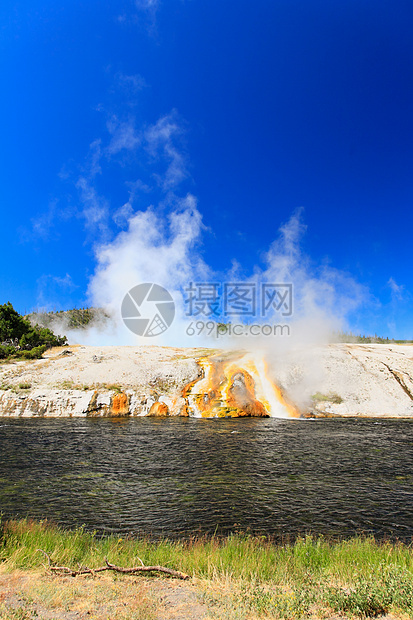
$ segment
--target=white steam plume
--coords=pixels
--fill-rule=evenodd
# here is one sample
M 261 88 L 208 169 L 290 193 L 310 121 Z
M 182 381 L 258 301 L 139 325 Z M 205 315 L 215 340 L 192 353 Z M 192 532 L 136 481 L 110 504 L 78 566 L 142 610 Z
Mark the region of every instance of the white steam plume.
M 93 328 L 81 334 L 77 332 L 69 335 L 88 344 L 161 344 L 179 346 L 194 344 L 185 338 L 183 290 L 191 280 L 206 280 L 209 276 L 209 270 L 195 249 L 195 245 L 199 238 L 202 224 L 201 215 L 197 208 L 195 198 L 189 193 L 166 218 L 161 218 L 151 206 L 145 211 L 137 212 L 130 218 L 128 230 L 119 233 L 112 243 L 98 247 L 96 253 L 98 265 L 90 284 L 89 293 L 93 306 L 105 309 L 113 319 L 112 328 L 102 331 L 98 328 Z M 176 307 L 176 315 L 172 327 L 161 337 L 149 338 L 140 338 L 127 329 L 121 318 L 121 306 L 123 298 L 132 287 L 145 282 L 153 282 L 166 288 L 174 298 Z
M 302 219 L 302 210 L 297 211 L 280 229 L 278 238 L 273 242 L 264 258 L 264 266 L 252 269 L 248 277 L 240 276 L 247 268 L 235 262 L 224 278 L 213 272 L 201 257 L 199 246 L 202 229 L 202 219 L 193 194 L 178 199 L 176 192 L 179 185 L 190 178 L 186 155 L 181 144 L 183 131 L 178 113 L 173 111 L 140 130 L 132 117 L 125 121 L 112 114 L 107 126 L 110 136 L 108 145 L 98 139 L 91 145 L 89 165 L 78 181 L 85 220 L 99 235 L 95 251 L 97 265 L 88 289 L 90 305 L 103 310 L 111 316 L 110 321 L 91 325 L 88 329 L 72 331 L 58 327 L 58 331 L 67 333 L 69 341 L 95 345 L 134 345 L 208 346 L 250 350 L 265 357 L 275 378 L 288 386 L 298 404 L 304 403 L 319 376 L 317 347 L 328 342 L 333 331 L 344 327 L 346 314 L 355 309 L 366 296 L 366 291 L 349 276 L 324 264 L 317 267 L 301 250 L 301 239 L 306 229 Z M 186 333 L 189 324 L 193 319 L 211 323 L 211 316 L 188 317 L 185 291 L 191 283 L 214 282 L 223 284 L 227 281 L 256 285 L 257 295 L 261 297 L 262 284 L 292 286 L 292 313 L 284 315 L 277 305 L 267 307 L 264 316 L 259 303 L 257 315 L 248 319 L 248 323 L 288 326 L 289 335 L 229 335 L 217 337 L 217 329 L 208 338 L 206 329 L 199 336 Z M 122 301 L 130 289 L 137 285 L 150 282 L 161 285 L 171 293 L 175 301 L 176 315 L 172 325 L 160 336 L 139 338 L 124 325 L 121 315 Z M 128 202 L 114 212 L 114 221 L 127 227 L 109 242 L 110 205 L 98 192 L 95 179 L 104 172 L 104 167 L 115 164 L 123 153 L 132 154 L 147 167 L 155 164 L 154 172 L 129 184 L 131 189 Z M 137 192 L 158 192 L 158 207 L 136 210 Z M 245 316 L 224 316 L 220 320 L 245 325 Z
M 360 306 L 367 296 L 367 290 L 353 279 L 350 275 L 326 265 L 316 266 L 301 250 L 301 240 L 306 228 L 302 222 L 303 210 L 299 209 L 280 230 L 280 236 L 272 245 L 266 256 L 266 268 L 256 274 L 256 278 L 262 282 L 273 283 L 291 283 L 293 292 L 292 297 L 293 305 L 291 317 L 284 317 L 274 310 L 266 315 L 265 322 L 271 324 L 285 324 L 289 326 L 288 337 L 272 337 L 257 339 L 255 344 L 263 353 L 270 367 L 271 374 L 288 385 L 290 394 L 298 405 L 306 405 L 310 394 L 316 391 L 315 387 L 322 376 L 320 361 L 320 349 L 329 343 L 335 333 L 346 329 L 346 316 Z
M 158 345 L 244 349 L 266 360 L 272 377 L 287 388 L 288 393 L 298 406 L 305 406 L 322 377 L 320 365 L 320 348 L 328 343 L 333 331 L 343 328 L 346 314 L 357 307 L 365 296 L 365 290 L 349 276 L 328 266 L 317 267 L 301 252 L 300 243 L 305 229 L 300 211 L 294 214 L 288 222 L 280 228 L 279 237 L 271 246 L 265 257 L 265 268 L 256 267 L 253 275 L 245 280 L 237 276 L 237 268 L 231 272 L 231 281 L 255 285 L 258 293 L 262 284 L 293 284 L 293 309 L 291 316 L 283 316 L 276 307 L 268 308 L 264 318 L 258 313 L 248 323 L 275 325 L 288 325 L 289 333 L 284 335 L 252 336 L 216 336 L 216 329 L 209 338 L 206 331 L 199 336 L 186 334 L 186 329 L 191 320 L 211 321 L 210 316 L 193 318 L 186 315 L 185 291 L 191 282 L 219 282 L 219 278 L 203 261 L 198 248 L 202 227 L 202 219 L 194 197 L 189 194 L 184 199 L 177 201 L 175 210 L 163 217 L 153 207 L 135 213 L 130 217 L 128 229 L 119 233 L 111 243 L 102 244 L 96 249 L 97 267 L 89 286 L 89 295 L 92 306 L 102 309 L 111 316 L 111 320 L 92 325 L 86 330 L 66 331 L 59 325 L 59 331 L 65 331 L 70 342 L 94 345 Z M 137 337 L 125 326 L 121 316 L 121 306 L 124 297 L 133 286 L 151 281 L 166 288 L 175 299 L 176 313 L 173 323 L 162 335 L 154 337 Z M 243 317 L 231 317 L 231 323 L 245 324 Z

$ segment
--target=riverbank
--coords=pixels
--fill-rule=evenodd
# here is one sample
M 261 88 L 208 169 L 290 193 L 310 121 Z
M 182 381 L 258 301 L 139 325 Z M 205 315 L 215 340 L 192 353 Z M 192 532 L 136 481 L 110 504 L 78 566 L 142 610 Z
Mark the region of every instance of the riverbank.
M 251 537 L 240 533 L 226 538 L 194 538 L 186 542 L 165 540 L 156 542 L 140 539 L 125 539 L 115 536 L 100 538 L 83 530 L 67 531 L 48 523 L 24 520 L 2 523 L 0 548 L 0 617 L 27 620 L 34 618 L 84 619 L 141 620 L 180 619 L 197 620 L 202 618 L 240 620 L 287 618 L 375 617 L 388 614 L 393 618 L 407 618 L 413 615 L 413 548 L 402 544 L 378 543 L 372 538 L 355 538 L 339 541 L 308 537 L 298 539 L 294 543 L 276 544 L 266 537 Z M 74 577 L 52 575 L 41 549 L 49 553 L 53 565 L 92 568 L 105 564 L 105 558 L 118 566 L 161 565 L 188 573 L 190 579 L 184 582 L 171 578 L 100 574 Z
M 133 416 L 234 417 L 256 416 L 293 417 L 413 417 L 413 346 L 392 344 L 333 344 L 318 350 L 285 352 L 277 357 L 265 354 L 194 348 L 114 346 L 98 347 L 76 345 L 51 349 L 40 360 L 14 360 L 0 364 L 0 415 L 14 417 L 120 417 Z

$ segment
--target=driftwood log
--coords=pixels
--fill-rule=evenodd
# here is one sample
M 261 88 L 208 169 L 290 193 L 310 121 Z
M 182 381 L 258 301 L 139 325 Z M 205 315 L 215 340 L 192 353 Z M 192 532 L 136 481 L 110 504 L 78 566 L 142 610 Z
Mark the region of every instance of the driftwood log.
M 130 574 L 156 572 L 164 573 L 176 578 L 185 580 L 189 579 L 189 575 L 160 565 L 147 566 L 138 558 L 141 562 L 141 566 L 127 568 L 117 566 L 110 563 L 105 557 L 105 565 L 97 568 L 87 568 L 89 567 L 79 565 L 78 569 L 76 569 L 64 566 L 57 566 L 52 563 L 50 555 L 43 550 L 39 549 L 48 559 L 48 566 L 44 566 L 56 574 L 75 576 L 89 574 L 94 575 L 97 573 L 105 571 L 112 571 L 125 574 Z

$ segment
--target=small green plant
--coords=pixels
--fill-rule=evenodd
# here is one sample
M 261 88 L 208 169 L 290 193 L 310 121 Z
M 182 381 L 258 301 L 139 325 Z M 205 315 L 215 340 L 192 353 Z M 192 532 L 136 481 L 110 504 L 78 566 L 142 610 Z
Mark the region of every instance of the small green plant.
M 74 382 L 69 380 L 63 380 L 59 385 L 60 388 L 63 389 L 74 389 Z
M 23 390 L 27 390 L 31 388 L 32 387 L 30 383 L 19 383 L 19 389 Z
M 63 381 L 58 383 L 57 386 L 60 389 L 69 390 L 73 390 L 90 391 L 95 389 L 94 385 L 81 384 L 77 384 L 70 380 L 65 380 Z
M 319 392 L 317 392 L 311 397 L 313 401 L 318 402 L 331 402 L 335 404 L 339 404 L 343 402 L 343 399 L 339 395 L 335 393 L 323 394 Z
M 110 391 L 114 391 L 117 393 L 121 393 L 122 391 L 122 389 L 120 385 L 118 384 L 104 384 L 101 386 Z

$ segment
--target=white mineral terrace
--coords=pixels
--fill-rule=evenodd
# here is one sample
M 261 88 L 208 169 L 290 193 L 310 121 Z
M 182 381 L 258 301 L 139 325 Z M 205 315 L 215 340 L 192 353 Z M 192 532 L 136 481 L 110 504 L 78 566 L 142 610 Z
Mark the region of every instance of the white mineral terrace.
M 267 361 L 257 353 L 161 347 L 72 346 L 48 350 L 42 360 L 9 362 L 0 364 L 0 415 L 7 416 L 165 416 L 216 417 L 269 416 L 282 418 L 322 416 L 413 417 L 413 346 L 392 344 L 334 344 L 288 359 Z

